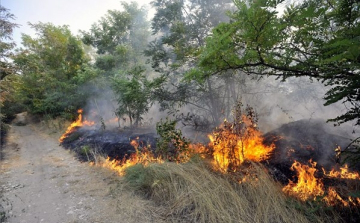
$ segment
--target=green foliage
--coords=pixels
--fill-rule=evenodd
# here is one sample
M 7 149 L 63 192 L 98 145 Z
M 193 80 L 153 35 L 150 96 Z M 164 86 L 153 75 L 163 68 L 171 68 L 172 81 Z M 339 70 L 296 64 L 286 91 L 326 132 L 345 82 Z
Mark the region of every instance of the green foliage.
M 86 64 L 88 60 L 84 53 L 81 41 L 72 35 L 67 26 L 55 26 L 49 23 L 40 23 L 36 24 L 30 24 L 37 34 L 37 38 L 33 38 L 28 35 L 23 34 L 23 41 L 24 49 L 21 47 L 13 58 L 15 63 L 19 68 L 20 75 L 17 82 L 13 82 L 16 93 L 15 97 L 17 101 L 25 105 L 30 112 L 35 114 L 56 116 L 75 112 L 78 108 L 84 106 L 87 96 L 85 91 L 80 90 L 79 86 L 95 76 L 96 72 L 88 68 Z
M 204 45 L 205 39 L 208 35 L 211 29 L 222 21 L 227 21 L 228 19 L 225 15 L 225 11 L 231 8 L 231 1 L 225 0 L 220 1 L 210 0 L 195 1 L 191 0 L 183 1 L 165 1 L 159 0 L 151 2 L 156 11 L 152 23 L 152 31 L 158 38 L 149 43 L 148 47 L 145 51 L 145 55 L 151 57 L 150 61 L 152 68 L 159 72 L 167 78 L 161 90 L 156 95 L 163 110 L 167 110 L 172 113 L 176 112 L 177 107 L 183 106 L 185 104 L 190 104 L 196 108 L 198 112 L 209 118 L 209 121 L 216 124 L 222 119 L 220 107 L 225 107 L 222 92 L 218 89 L 223 89 L 225 85 L 224 80 L 213 80 L 202 81 L 198 78 L 192 80 L 193 74 L 184 75 L 188 71 L 193 71 L 197 61 L 200 47 Z
M 157 132 L 160 137 L 157 142 L 156 147 L 156 153 L 160 155 L 163 158 L 172 161 L 180 161 L 187 160 L 189 155 L 189 149 L 190 141 L 182 136 L 181 130 L 175 128 L 177 121 L 173 120 L 166 119 L 165 121 L 162 120 L 156 124 L 156 128 Z
M 154 80 L 150 80 L 146 77 L 145 73 L 145 69 L 141 67 L 135 67 L 128 71 L 116 76 L 112 80 L 112 88 L 116 94 L 118 105 L 116 112 L 119 117 L 127 114 L 129 118 L 131 127 L 134 119 L 134 124 L 136 128 L 141 120 L 143 115 L 147 113 L 153 100 L 152 98 L 153 90 L 162 84 L 161 78 L 155 78 Z
M 345 114 L 330 120 L 341 123 L 353 120 L 360 124 L 359 90 L 360 82 L 359 70 L 360 66 L 360 26 L 358 22 L 360 15 L 360 6 L 358 1 L 344 0 L 338 1 L 318 0 L 309 0 L 287 7 L 282 15 L 278 14 L 277 7 L 285 1 L 256 0 L 250 1 L 236 0 L 237 11 L 229 14 L 232 22 L 219 24 L 213 31 L 213 35 L 206 40 L 207 44 L 202 50 L 200 57 L 200 78 L 230 70 L 240 70 L 249 74 L 268 75 L 275 75 L 284 79 L 293 76 L 305 76 L 322 80 L 324 84 L 332 87 L 325 95 L 326 105 L 341 101 L 347 105 L 351 105 Z
M 4 79 L 7 75 L 12 74 L 15 72 L 13 64 L 9 62 L 9 58 L 13 55 L 12 51 L 15 46 L 15 44 L 12 40 L 12 36 L 13 30 L 14 28 L 18 27 L 18 25 L 10 21 L 14 20 L 14 15 L 9 12 L 9 10 L 0 5 L 0 22 L 1 26 L 0 39 L 0 80 Z
M 148 111 L 152 101 L 151 94 L 157 84 L 156 83 L 159 79 L 150 80 L 147 76 L 143 65 L 145 61 L 143 54 L 149 35 L 149 24 L 146 19 L 147 13 L 145 7 L 139 7 L 136 2 L 127 3 L 122 1 L 123 11 L 113 10 L 109 10 L 108 13 L 92 26 L 89 32 L 82 31 L 82 39 L 84 43 L 96 48 L 97 52 L 96 60 L 94 66 L 103 76 L 104 86 L 97 86 L 104 91 L 108 91 L 107 86 L 111 85 L 113 91 L 118 105 L 115 112 L 119 118 L 124 115 L 129 116 L 131 126 L 138 126 L 144 114 Z
M 96 58 L 95 66 L 100 69 L 106 74 L 110 76 L 117 73 L 119 69 L 125 70 L 142 62 L 142 52 L 145 48 L 149 34 L 148 29 L 149 25 L 146 19 L 146 14 L 147 12 L 144 7 L 139 7 L 136 2 L 127 3 L 122 1 L 123 11 L 113 10 L 109 10 L 107 14 L 98 21 L 98 23 L 93 24 L 89 32 L 82 31 L 82 39 L 85 44 L 90 45 L 96 48 L 98 55 Z
M 15 113 L 22 109 L 21 108 L 18 103 L 14 103 L 13 97 L 14 93 L 14 89 L 10 83 L 14 78 L 15 71 L 15 67 L 13 63 L 11 63 L 9 59 L 13 56 L 13 48 L 15 47 L 15 43 L 12 40 L 12 35 L 14 27 L 15 28 L 19 26 L 11 21 L 14 20 L 14 15 L 9 12 L 9 10 L 0 5 L 0 24 L 1 28 L 0 35 L 0 147 L 5 141 L 5 136 L 8 130 L 8 125 L 5 123 L 10 121 L 14 116 Z M 2 211 L 2 207 L 0 204 L 0 223 L 6 220 L 5 212 Z
M 198 48 L 203 45 L 205 37 L 207 36 L 210 29 L 216 26 L 219 22 L 228 20 L 225 16 L 225 10 L 229 9 L 229 3 L 232 1 L 224 0 L 220 1 L 216 0 L 192 1 L 175 1 L 177 0 L 167 1 L 158 0 L 152 2 L 153 7 L 157 10 L 152 21 L 152 28 L 153 34 L 161 35 L 160 39 L 150 43 L 149 50 L 145 51 L 147 55 L 152 57 L 152 62 L 153 68 L 158 69 L 160 64 L 168 64 L 170 57 L 173 63 L 177 63 L 181 65 L 191 61 L 196 53 Z

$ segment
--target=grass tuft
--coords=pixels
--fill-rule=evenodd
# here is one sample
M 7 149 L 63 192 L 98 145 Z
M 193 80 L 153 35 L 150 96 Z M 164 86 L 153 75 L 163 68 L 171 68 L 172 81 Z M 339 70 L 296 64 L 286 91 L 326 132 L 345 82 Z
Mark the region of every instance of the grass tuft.
M 162 164 L 154 163 L 144 166 L 139 164 L 126 169 L 125 179 L 129 187 L 133 189 L 138 193 L 155 202 L 158 207 L 157 214 L 166 222 L 212 222 L 217 223 L 222 222 L 267 223 L 295 222 L 299 223 L 306 222 L 310 222 L 307 216 L 290 204 L 278 185 L 265 172 L 260 165 L 255 164 L 251 164 L 257 180 L 249 180 L 241 183 L 235 182 L 226 176 L 210 171 L 207 165 L 198 160 L 198 161 L 179 164 L 167 162 Z M 320 218 L 312 216 L 312 222 L 323 222 Z

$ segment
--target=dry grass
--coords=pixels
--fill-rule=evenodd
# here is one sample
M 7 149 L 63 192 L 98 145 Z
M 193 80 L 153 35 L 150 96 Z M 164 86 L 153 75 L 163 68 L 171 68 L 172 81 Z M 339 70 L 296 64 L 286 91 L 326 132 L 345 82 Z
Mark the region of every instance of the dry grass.
M 117 178 L 117 184 L 115 186 L 111 187 L 109 195 L 114 198 L 113 206 L 116 210 L 117 213 L 121 216 L 118 220 L 118 222 L 129 223 L 139 223 L 137 222 L 146 223 L 160 223 L 165 222 L 159 214 L 158 208 L 153 201 L 144 198 L 135 193 L 135 191 L 129 188 L 127 183 L 125 182 L 123 178 Z
M 252 165 L 258 179 L 246 181 L 240 184 L 232 181 L 218 174 L 212 172 L 201 162 L 190 162 L 183 164 L 168 163 L 160 164 L 151 164 L 147 166 L 138 165 L 128 168 L 126 172 L 125 178 L 128 183 L 128 187 L 140 193 L 155 202 L 158 207 L 156 210 L 157 214 L 166 222 L 235 222 L 241 222 L 248 223 L 255 222 L 260 223 L 274 222 L 278 223 L 283 222 L 294 222 L 301 223 L 310 221 L 303 213 L 288 205 L 290 204 L 278 185 L 257 165 Z M 325 222 L 318 217 L 311 218 L 312 222 Z

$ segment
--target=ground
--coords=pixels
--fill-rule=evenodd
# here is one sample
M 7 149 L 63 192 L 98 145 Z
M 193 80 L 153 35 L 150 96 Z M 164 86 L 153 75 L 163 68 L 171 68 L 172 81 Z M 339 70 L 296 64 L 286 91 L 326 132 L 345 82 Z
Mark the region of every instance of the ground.
M 7 145 L 3 150 L 4 156 L 0 163 L 0 190 L 2 213 L 7 218 L 0 220 L 10 223 L 45 223 L 110 222 L 157 222 L 149 213 L 151 204 L 128 191 L 123 189 L 124 184 L 119 176 L 108 170 L 92 166 L 87 163 L 82 163 L 75 159 L 73 154 L 59 146 L 57 138 L 39 130 L 38 125 L 30 124 L 21 126 L 11 126 Z

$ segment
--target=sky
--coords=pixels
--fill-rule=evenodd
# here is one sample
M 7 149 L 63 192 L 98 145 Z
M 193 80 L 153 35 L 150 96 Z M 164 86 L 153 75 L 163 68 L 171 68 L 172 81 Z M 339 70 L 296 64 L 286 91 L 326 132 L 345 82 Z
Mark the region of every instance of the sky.
M 21 32 L 32 36 L 36 33 L 29 27 L 28 22 L 33 23 L 41 22 L 45 23 L 49 22 L 55 25 L 68 25 L 73 34 L 77 35 L 79 30 L 88 31 L 93 23 L 95 23 L 110 10 L 122 10 L 120 0 L 0 0 L 2 6 L 10 10 L 10 13 L 14 14 L 16 18 L 13 22 L 21 25 L 13 31 L 13 39 L 19 47 L 21 43 Z M 136 0 L 140 6 L 145 5 L 150 9 L 149 3 L 153 0 Z M 126 2 L 131 2 L 131 0 L 121 0 Z M 151 15 L 150 11 L 149 15 Z

